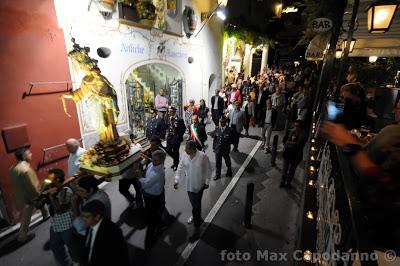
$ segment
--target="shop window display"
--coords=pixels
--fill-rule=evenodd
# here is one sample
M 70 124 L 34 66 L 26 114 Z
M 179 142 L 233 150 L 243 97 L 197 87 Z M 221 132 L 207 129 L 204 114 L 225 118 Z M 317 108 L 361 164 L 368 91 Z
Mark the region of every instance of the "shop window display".
M 135 136 L 140 137 L 145 136 L 145 129 L 147 121 L 150 117 L 151 109 L 154 108 L 155 102 L 155 97 L 163 87 L 165 92 L 165 96 L 168 100 L 168 105 L 178 107 L 178 114 L 182 116 L 182 111 L 180 107 L 182 106 L 182 93 L 183 79 L 178 70 L 168 65 L 160 63 L 153 63 L 140 66 L 132 71 L 125 82 L 127 92 L 128 110 L 130 128 Z

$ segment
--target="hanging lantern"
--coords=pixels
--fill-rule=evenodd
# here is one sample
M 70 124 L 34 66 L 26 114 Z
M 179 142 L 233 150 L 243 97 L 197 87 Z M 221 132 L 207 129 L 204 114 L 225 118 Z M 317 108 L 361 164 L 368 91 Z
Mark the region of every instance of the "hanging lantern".
M 353 38 L 350 43 L 350 46 L 349 53 L 352 53 L 355 46 L 356 41 L 357 40 Z M 342 43 L 342 50 L 344 51 L 347 44 L 347 40 L 344 40 Z
M 375 0 L 369 5 L 367 9 L 368 15 L 368 29 L 369 33 L 384 33 L 388 31 L 390 27 L 399 5 L 399 0 Z
M 340 59 L 341 58 L 343 53 L 342 48 L 341 50 L 340 48 L 336 50 L 335 57 L 336 59 Z

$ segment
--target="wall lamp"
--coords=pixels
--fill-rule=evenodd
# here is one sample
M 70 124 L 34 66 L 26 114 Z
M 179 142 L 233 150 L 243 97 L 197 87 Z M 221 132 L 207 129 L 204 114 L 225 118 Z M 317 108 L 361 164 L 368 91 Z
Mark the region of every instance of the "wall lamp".
M 368 7 L 366 10 L 368 13 L 368 29 L 369 33 L 384 33 L 388 31 L 395 16 L 398 7 L 400 3 L 398 0 L 374 0 Z
M 218 6 L 208 15 L 209 14 L 205 14 L 205 18 L 203 23 L 201 27 L 194 37 L 197 37 L 204 27 L 210 20 L 214 15 L 218 15 L 216 16 L 223 21 L 226 20 L 226 6 L 228 1 L 226 0 L 224 1 L 218 1 Z M 202 17 L 204 17 L 204 13 L 202 13 Z

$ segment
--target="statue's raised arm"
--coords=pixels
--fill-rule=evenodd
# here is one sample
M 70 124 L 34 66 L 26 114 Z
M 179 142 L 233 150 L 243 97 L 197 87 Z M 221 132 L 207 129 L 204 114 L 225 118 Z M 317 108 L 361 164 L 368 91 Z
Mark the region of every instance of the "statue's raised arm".
M 100 123 L 96 129 L 100 136 L 100 140 L 105 143 L 115 143 L 119 138 L 116 126 L 117 125 L 119 112 L 117 96 L 112 84 L 102 75 L 100 69 L 98 68 L 97 61 L 89 56 L 90 51 L 89 47 L 82 47 L 72 39 L 73 44 L 73 50 L 68 53 L 68 55 L 74 63 L 78 64 L 81 71 L 85 72 L 85 75 L 79 88 L 68 94 L 65 94 L 61 96 L 65 113 L 69 116 L 65 103 L 65 99 L 71 99 L 77 103 L 85 99 L 90 99 L 89 107 L 96 111 L 92 113 L 97 113 Z

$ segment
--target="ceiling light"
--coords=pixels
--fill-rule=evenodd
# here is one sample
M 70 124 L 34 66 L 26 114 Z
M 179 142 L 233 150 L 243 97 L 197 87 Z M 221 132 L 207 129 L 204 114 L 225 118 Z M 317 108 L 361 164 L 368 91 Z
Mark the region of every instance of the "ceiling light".
M 377 61 L 378 57 L 379 56 L 370 56 L 369 59 L 370 64 L 371 63 L 375 63 Z

